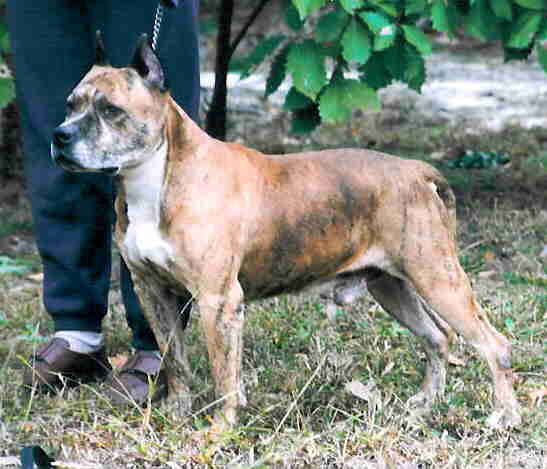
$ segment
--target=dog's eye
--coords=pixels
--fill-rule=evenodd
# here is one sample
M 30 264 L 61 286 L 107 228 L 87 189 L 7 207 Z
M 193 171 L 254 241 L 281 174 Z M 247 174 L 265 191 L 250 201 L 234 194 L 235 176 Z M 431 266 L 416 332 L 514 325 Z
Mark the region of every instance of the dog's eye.
M 122 109 L 116 106 L 111 104 L 108 104 L 104 106 L 103 111 L 103 115 L 107 118 L 111 119 L 119 116 L 123 114 L 124 112 Z

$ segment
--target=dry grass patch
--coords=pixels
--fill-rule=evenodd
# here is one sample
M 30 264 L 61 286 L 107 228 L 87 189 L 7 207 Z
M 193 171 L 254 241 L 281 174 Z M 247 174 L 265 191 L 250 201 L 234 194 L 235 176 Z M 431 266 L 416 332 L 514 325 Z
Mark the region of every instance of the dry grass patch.
M 487 429 L 483 423 L 492 408 L 487 368 L 461 340 L 453 346 L 454 364 L 450 366 L 446 398 L 437 404 L 429 416 L 421 420 L 408 419 L 404 403 L 420 386 L 425 357 L 416 339 L 396 323 L 367 296 L 356 305 L 327 312 L 318 296 L 280 297 L 248 306 L 244 358 L 244 378 L 250 405 L 241 412 L 241 425 L 222 435 L 220 443 L 208 443 L 199 431 L 207 426 L 214 396 L 205 350 L 195 316 L 187 340 L 195 373 L 193 415 L 180 416 L 175 403 L 167 402 L 151 409 L 115 409 L 105 400 L 101 384 L 64 390 L 58 394 L 26 396 L 21 393 L 21 370 L 25 356 L 51 332 L 51 324 L 41 305 L 38 283 L 28 280 L 28 274 L 0 276 L 0 458 L 17 455 L 23 445 L 39 444 L 60 461 L 82 467 L 135 468 L 397 468 L 545 468 L 547 424 L 546 404 L 533 401 L 534 392 L 545 388 L 547 328 L 546 263 L 539 255 L 547 236 L 547 214 L 539 208 L 517 208 L 511 203 L 484 204 L 475 201 L 459 208 L 461 260 L 495 326 L 515 343 L 514 360 L 517 393 L 523 408 L 523 425 L 515 430 L 500 432 Z M 116 295 L 105 326 L 111 356 L 128 354 L 129 334 Z

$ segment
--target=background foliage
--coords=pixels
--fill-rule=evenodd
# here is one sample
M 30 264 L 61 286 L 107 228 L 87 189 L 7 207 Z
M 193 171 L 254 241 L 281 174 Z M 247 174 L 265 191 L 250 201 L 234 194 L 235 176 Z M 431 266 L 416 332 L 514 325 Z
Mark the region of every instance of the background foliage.
M 506 60 L 528 58 L 534 49 L 543 68 L 547 73 L 547 3 L 542 0 L 474 0 L 462 1 L 434 0 L 294 0 L 286 2 L 285 22 L 293 34 L 265 37 L 248 56 L 232 63 L 246 77 L 268 57 L 273 57 L 266 85 L 266 96 L 276 91 L 286 78 L 292 78 L 292 87 L 286 97 L 285 108 L 293 114 L 292 130 L 296 133 L 304 133 L 313 129 L 322 121 L 338 122 L 347 119 L 355 109 L 365 109 L 379 106 L 377 91 L 395 81 L 400 81 L 419 92 L 426 79 L 424 57 L 433 51 L 432 44 L 420 26 L 426 19 L 431 22 L 433 29 L 446 33 L 451 38 L 462 33 L 486 41 L 502 41 Z
M 5 62 L 4 56 L 9 53 L 10 47 L 9 36 L 6 25 L 4 23 L 0 23 L 0 109 L 4 107 L 12 101 L 15 96 L 15 92 L 13 78 Z
M 297 134 L 309 132 L 323 121 L 337 122 L 346 120 L 354 110 L 379 107 L 377 91 L 395 81 L 403 82 L 419 92 L 426 79 L 424 56 L 432 53 L 433 47 L 420 25 L 429 20 L 434 29 L 445 33 L 450 37 L 463 33 L 485 41 L 502 41 L 506 60 L 526 58 L 534 51 L 543 68 L 547 71 L 547 3 L 543 0 L 284 0 L 285 9 L 284 19 L 290 34 L 275 34 L 264 37 L 250 54 L 243 57 L 235 57 L 237 47 L 250 26 L 270 0 L 256 0 L 256 9 L 235 41 L 230 42 L 230 30 L 235 2 L 231 0 L 216 1 L 219 13 L 218 47 L 217 73 L 217 89 L 213 107 L 207 123 L 208 131 L 218 138 L 225 138 L 227 67 L 240 71 L 243 78 L 249 76 L 267 59 L 271 64 L 265 87 L 266 97 L 275 92 L 286 79 L 292 79 L 292 86 L 286 95 L 285 110 L 292 112 L 292 131 Z M 13 79 L 4 61 L 10 47 L 8 33 L 4 24 L 0 24 L 0 109 L 14 99 Z

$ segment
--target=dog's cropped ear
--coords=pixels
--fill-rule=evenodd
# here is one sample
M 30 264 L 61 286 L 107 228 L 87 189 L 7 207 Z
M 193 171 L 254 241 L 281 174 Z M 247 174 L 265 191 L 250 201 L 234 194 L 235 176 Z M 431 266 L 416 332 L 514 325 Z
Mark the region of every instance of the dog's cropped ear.
M 102 66 L 106 66 L 110 65 L 107 58 L 101 31 L 97 29 L 96 33 L 95 48 L 96 49 L 95 54 L 95 65 Z
M 164 91 L 166 90 L 165 78 L 161 64 L 157 56 L 153 50 L 149 42 L 146 34 L 142 34 L 139 40 L 131 66 L 138 72 L 140 76 L 148 82 L 152 86 Z

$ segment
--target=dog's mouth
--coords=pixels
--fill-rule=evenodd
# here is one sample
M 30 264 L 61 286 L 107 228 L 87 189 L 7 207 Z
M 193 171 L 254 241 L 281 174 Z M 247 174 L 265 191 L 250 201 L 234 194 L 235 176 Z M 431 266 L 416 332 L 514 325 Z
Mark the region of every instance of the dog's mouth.
M 73 172 L 85 172 L 89 170 L 73 160 L 69 159 L 62 153 L 59 152 L 55 154 L 54 159 L 55 163 L 65 170 Z
M 104 168 L 100 169 L 100 171 L 108 175 L 115 176 L 120 172 L 120 168 L 118 167 L 106 167 L 108 168 Z
M 107 167 L 94 169 L 88 168 L 83 166 L 77 162 L 69 158 L 64 154 L 59 152 L 55 152 L 54 159 L 55 163 L 65 170 L 72 172 L 93 172 L 102 173 L 113 176 L 117 175 L 121 169 L 118 167 Z

